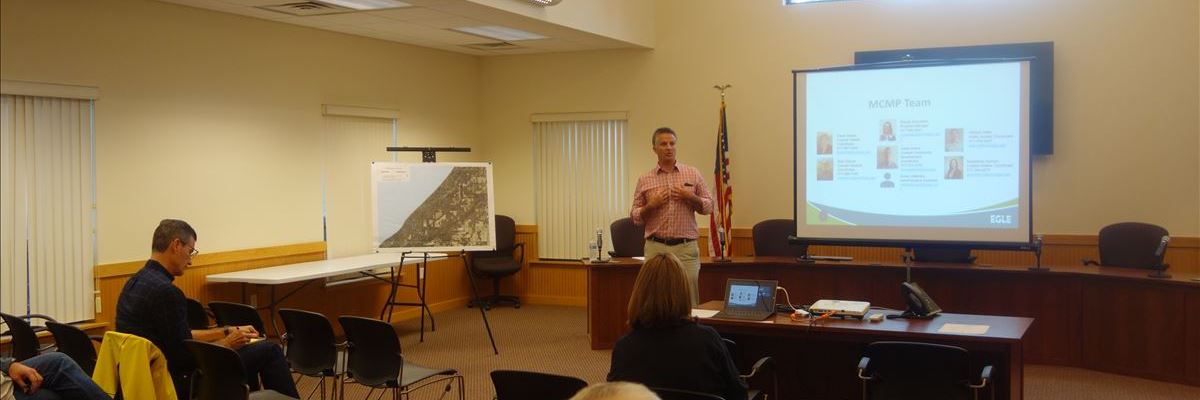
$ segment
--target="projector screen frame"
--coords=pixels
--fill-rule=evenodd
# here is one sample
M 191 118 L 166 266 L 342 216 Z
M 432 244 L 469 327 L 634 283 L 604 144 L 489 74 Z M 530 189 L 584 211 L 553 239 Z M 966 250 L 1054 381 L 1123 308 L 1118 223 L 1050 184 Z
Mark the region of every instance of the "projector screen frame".
M 929 248 L 997 250 L 1017 250 L 1028 251 L 1033 249 L 1034 236 L 1033 231 L 1033 165 L 1032 136 L 1026 136 L 1024 150 L 1028 165 L 1026 173 L 1026 190 L 1029 198 L 1026 223 L 1028 234 L 1025 242 L 1007 241 L 971 241 L 912 239 L 841 238 L 813 237 L 793 235 L 787 238 L 790 244 L 872 247 Z M 798 80 L 800 74 L 815 72 L 827 72 L 941 66 L 1019 62 L 1030 62 L 1037 58 L 1032 56 L 1020 57 L 955 59 L 919 59 L 856 64 L 809 69 L 797 69 L 792 71 L 793 79 L 793 147 L 793 220 L 798 225 L 801 220 L 799 212 L 801 184 L 799 177 L 801 159 L 798 153 L 800 136 L 798 96 Z M 1027 129 L 1032 129 L 1030 115 L 1025 115 Z M 1032 88 L 1027 87 L 1026 96 L 1032 96 Z M 1026 76 L 1027 84 L 1031 76 Z

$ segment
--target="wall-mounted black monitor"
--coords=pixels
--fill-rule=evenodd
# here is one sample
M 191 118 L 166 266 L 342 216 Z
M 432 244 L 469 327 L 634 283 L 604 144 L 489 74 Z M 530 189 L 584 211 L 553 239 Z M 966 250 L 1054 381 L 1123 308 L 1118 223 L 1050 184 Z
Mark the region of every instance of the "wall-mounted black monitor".
M 1054 152 L 1053 124 L 1053 42 L 1039 42 L 972 46 L 886 50 L 855 52 L 855 64 L 868 64 L 909 60 L 947 60 L 1030 58 L 1030 149 L 1033 155 L 1048 155 Z

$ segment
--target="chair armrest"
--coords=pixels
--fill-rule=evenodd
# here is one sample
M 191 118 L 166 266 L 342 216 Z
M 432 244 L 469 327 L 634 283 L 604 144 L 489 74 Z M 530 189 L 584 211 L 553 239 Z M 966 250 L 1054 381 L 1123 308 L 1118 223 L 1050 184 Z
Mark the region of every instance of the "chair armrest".
M 1097 266 L 1101 265 L 1096 261 L 1091 259 L 1085 258 L 1080 261 L 1086 266 L 1089 265 Z
M 525 252 L 524 243 L 522 242 L 516 242 L 513 248 L 515 250 L 519 248 L 520 250 L 520 255 L 519 264 L 523 265 L 524 264 L 525 256 Z
M 763 357 L 756 361 L 751 368 L 751 369 L 747 374 L 741 375 L 744 379 L 749 379 L 754 377 L 761 371 L 769 369 L 773 371 L 775 367 L 775 364 L 773 358 L 768 356 L 769 357 Z
M 976 385 L 977 384 L 970 384 L 969 386 L 972 388 L 977 389 L 985 387 L 992 378 L 992 372 L 993 368 L 991 365 L 987 365 L 982 368 L 980 379 L 980 383 Z
M 97 335 L 88 335 L 89 339 L 97 343 L 102 343 L 103 339 L 103 336 Z
M 864 373 L 868 366 L 870 361 L 870 357 L 862 357 L 858 363 L 857 372 L 858 377 L 862 380 L 866 381 L 872 379 L 872 377 L 864 375 Z

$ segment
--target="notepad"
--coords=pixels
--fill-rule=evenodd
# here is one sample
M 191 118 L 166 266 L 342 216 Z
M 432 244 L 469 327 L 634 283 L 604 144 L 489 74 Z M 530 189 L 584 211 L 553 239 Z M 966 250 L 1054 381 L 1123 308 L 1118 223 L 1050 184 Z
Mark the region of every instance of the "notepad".
M 710 318 L 719 312 L 719 310 L 713 310 L 699 309 L 693 308 L 691 311 L 691 316 L 699 318 Z
M 960 334 L 979 335 L 985 334 L 989 330 L 989 325 L 963 324 L 946 323 L 938 329 L 938 333 Z
M 633 259 L 639 261 L 645 261 L 645 257 L 643 256 L 634 256 Z

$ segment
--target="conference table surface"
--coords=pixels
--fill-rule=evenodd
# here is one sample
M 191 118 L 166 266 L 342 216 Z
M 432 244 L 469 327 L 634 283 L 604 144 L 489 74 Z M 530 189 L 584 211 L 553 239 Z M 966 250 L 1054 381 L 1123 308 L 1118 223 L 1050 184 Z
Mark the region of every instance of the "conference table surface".
M 840 398 L 859 393 L 856 366 L 866 344 L 878 341 L 911 341 L 944 344 L 964 347 L 970 352 L 978 369 L 968 374 L 976 377 L 983 365 L 991 365 L 995 368 L 992 385 L 998 387 L 996 398 L 1021 399 L 1023 394 L 1023 338 L 1033 322 L 1032 318 L 985 315 L 941 313 L 930 319 L 887 319 L 877 322 L 854 318 L 832 318 L 816 320 L 793 320 L 786 313 L 776 313 L 773 317 L 760 321 L 735 320 L 715 318 L 698 318 L 699 323 L 712 326 L 725 336 L 753 339 L 738 341 L 739 352 L 753 352 L 752 360 L 764 355 L 775 357 L 779 372 L 781 398 L 800 398 L 806 395 L 816 398 Z M 794 354 L 797 347 L 823 347 L 822 357 L 807 357 L 804 351 Z M 724 303 L 720 301 L 709 301 L 696 307 L 705 310 L 720 310 Z M 984 333 L 957 333 L 963 326 L 986 327 Z M 895 310 L 872 310 L 868 313 L 895 314 Z
M 1024 361 L 1035 363 L 1079 367 L 1164 381 L 1200 386 L 1200 280 L 1200 272 L 1171 272 L 1171 278 L 1150 278 L 1145 270 L 1099 266 L 1049 266 L 1043 271 L 1032 271 L 1026 266 L 998 266 L 943 263 L 918 263 L 908 266 L 898 262 L 846 261 L 821 261 L 806 264 L 789 257 L 741 257 L 725 263 L 702 259 L 699 283 L 700 302 L 723 299 L 727 278 L 776 280 L 788 290 L 793 304 L 806 304 L 822 299 L 869 301 L 874 306 L 903 310 L 906 306 L 899 284 L 909 279 L 918 283 L 946 313 L 1007 316 L 1033 318 L 1024 338 Z M 593 350 L 610 348 L 628 330 L 626 306 L 642 261 L 629 258 L 587 264 L 589 333 Z M 781 292 L 778 299 L 781 304 L 787 299 Z
M 367 271 L 378 268 L 421 263 L 425 261 L 445 260 L 448 255 L 441 253 L 428 253 L 428 258 L 410 255 L 402 257 L 400 253 L 374 253 L 372 254 L 313 261 L 263 268 L 216 274 L 206 275 L 207 282 L 238 283 L 265 285 L 278 285 L 311 280 Z

